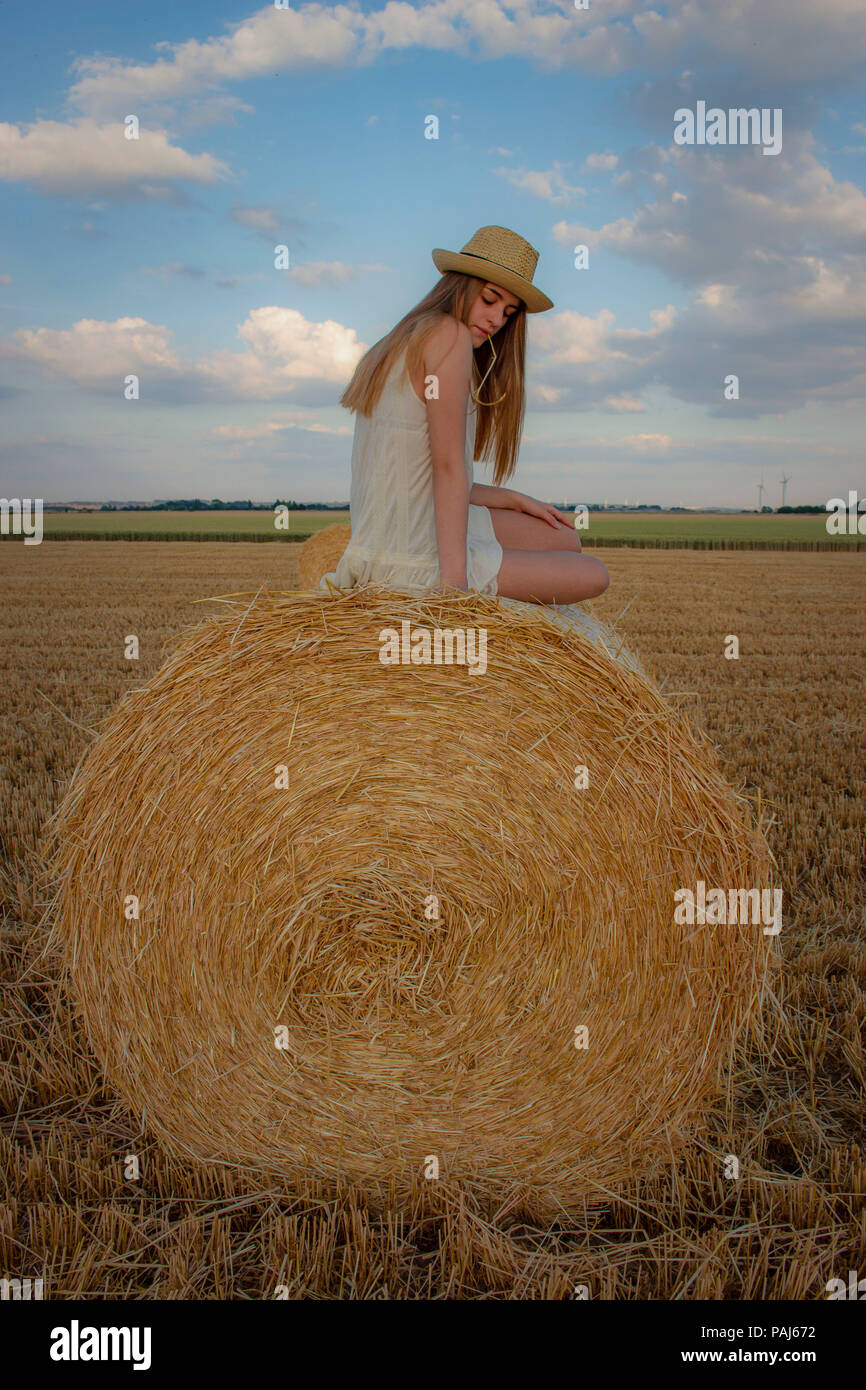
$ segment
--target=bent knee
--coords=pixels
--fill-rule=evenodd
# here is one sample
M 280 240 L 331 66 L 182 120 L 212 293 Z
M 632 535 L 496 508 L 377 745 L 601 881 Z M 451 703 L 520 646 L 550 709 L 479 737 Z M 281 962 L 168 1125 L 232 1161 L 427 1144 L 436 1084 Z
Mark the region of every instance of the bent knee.
M 610 579 L 609 573 L 605 564 L 595 557 L 582 554 L 578 557 L 582 581 L 586 587 L 586 597 L 590 598 L 600 596 L 609 587 Z

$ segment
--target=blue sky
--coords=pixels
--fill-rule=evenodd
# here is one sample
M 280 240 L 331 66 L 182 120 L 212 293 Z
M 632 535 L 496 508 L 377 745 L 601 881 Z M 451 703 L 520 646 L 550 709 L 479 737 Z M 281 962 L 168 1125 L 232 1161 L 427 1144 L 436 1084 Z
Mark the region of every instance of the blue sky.
M 753 507 L 762 475 L 766 502 L 779 504 L 783 472 L 793 504 L 866 490 L 861 449 L 866 427 L 866 149 L 864 9 L 854 0 L 742 0 L 733 11 L 714 0 L 679 0 L 651 9 L 624 0 L 503 4 L 496 0 L 245 7 L 241 4 L 47 4 L 0 9 L 0 179 L 4 209 L 0 262 L 0 492 L 60 499 L 186 496 L 348 498 L 353 418 L 336 403 L 356 359 L 436 283 L 432 247 L 460 248 L 481 224 L 511 226 L 541 252 L 536 278 L 556 308 L 529 318 L 528 409 L 514 487 L 548 499 Z M 673 111 L 701 100 L 724 110 L 737 106 L 782 109 L 783 150 L 765 157 L 760 146 L 675 146 Z M 740 400 L 723 400 L 724 377 L 739 375 Z M 289 246 L 291 270 L 274 269 L 275 245 Z M 590 246 L 589 269 L 574 269 L 573 246 Z M 140 377 L 140 400 L 123 399 L 126 375 Z M 135 114 L 140 140 L 124 140 L 123 119 Z M 439 140 L 424 139 L 425 117 L 438 116 Z

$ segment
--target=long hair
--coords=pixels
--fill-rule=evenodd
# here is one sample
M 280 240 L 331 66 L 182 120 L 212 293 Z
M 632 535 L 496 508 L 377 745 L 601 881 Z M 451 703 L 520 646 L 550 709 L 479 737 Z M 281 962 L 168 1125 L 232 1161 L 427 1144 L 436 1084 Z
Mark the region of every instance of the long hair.
M 411 378 L 422 363 L 424 345 L 444 314 L 464 323 L 486 280 L 452 271 L 444 274 L 430 292 L 403 317 L 390 332 L 370 348 L 357 365 L 353 375 L 340 400 L 340 405 L 367 416 L 372 414 L 397 356 L 406 349 L 405 373 Z M 523 302 L 506 320 L 493 339 L 496 361 L 485 382 L 478 405 L 474 453 L 474 459 L 481 462 L 495 457 L 494 485 L 500 486 L 511 476 L 516 466 L 525 410 L 526 307 Z M 476 390 L 492 359 L 491 344 L 486 340 L 473 353 L 472 390 Z M 504 399 L 496 405 L 484 405 L 504 395 Z

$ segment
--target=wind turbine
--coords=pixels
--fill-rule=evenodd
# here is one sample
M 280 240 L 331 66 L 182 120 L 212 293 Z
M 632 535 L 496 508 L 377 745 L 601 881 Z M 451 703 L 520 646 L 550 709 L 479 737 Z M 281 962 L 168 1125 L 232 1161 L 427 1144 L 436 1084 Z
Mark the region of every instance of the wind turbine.
M 782 502 L 781 504 L 784 508 L 786 497 L 786 492 L 787 484 L 791 479 L 787 476 L 783 475 L 780 481 L 782 485 Z
M 757 488 L 759 495 L 758 512 L 760 513 L 762 510 L 762 498 L 764 489 L 763 474 L 761 481 Z

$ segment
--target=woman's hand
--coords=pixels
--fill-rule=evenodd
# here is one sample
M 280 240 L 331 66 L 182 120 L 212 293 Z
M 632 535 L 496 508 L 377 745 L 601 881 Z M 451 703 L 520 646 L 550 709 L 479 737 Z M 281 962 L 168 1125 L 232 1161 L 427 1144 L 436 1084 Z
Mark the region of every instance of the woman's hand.
M 518 510 L 543 520 L 555 528 L 563 526 L 570 530 L 574 530 L 573 518 L 562 512 L 550 503 L 545 503 L 526 495 L 520 494 L 520 503 Z

